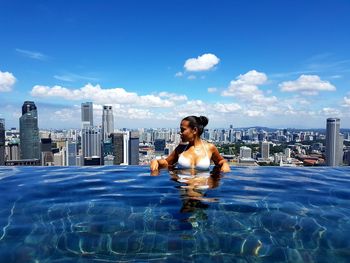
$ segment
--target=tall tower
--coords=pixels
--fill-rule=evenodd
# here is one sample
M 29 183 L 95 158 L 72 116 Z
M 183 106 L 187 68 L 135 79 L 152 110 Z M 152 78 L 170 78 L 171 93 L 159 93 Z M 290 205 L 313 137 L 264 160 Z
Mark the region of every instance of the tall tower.
M 39 138 L 38 119 L 37 109 L 33 101 L 25 101 L 22 107 L 22 115 L 19 119 L 20 135 L 20 155 L 21 159 L 40 159 L 40 142 Z
M 326 133 L 326 165 L 329 166 L 336 166 L 340 165 L 342 160 L 340 160 L 340 138 L 339 134 L 340 128 L 340 119 L 338 118 L 328 118 L 327 120 Z
M 268 141 L 264 141 L 262 142 L 261 143 L 261 158 L 266 159 L 270 158 L 269 157 L 269 147 L 270 145 Z
M 86 102 L 81 104 L 81 121 L 84 122 L 89 122 L 91 127 L 92 125 L 93 127 L 93 106 L 92 102 Z
M 0 166 L 5 164 L 5 119 L 0 119 Z
M 129 153 L 128 164 L 131 165 L 139 165 L 139 133 L 135 131 L 130 131 L 129 134 Z
M 114 132 L 114 122 L 112 106 L 103 105 L 102 125 L 102 140 L 105 141 L 107 140 L 109 135 Z

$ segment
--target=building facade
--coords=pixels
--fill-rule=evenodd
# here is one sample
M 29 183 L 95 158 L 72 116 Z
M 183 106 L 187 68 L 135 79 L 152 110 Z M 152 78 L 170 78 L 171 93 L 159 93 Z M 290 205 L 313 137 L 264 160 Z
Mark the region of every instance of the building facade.
M 81 104 L 81 121 L 84 122 L 89 122 L 89 125 L 92 126 L 93 126 L 93 103 L 91 102 L 86 102 Z
M 4 165 L 5 163 L 5 119 L 0 119 L 0 166 Z
M 114 129 L 114 124 L 113 111 L 112 106 L 103 105 L 102 124 L 102 137 L 103 141 L 107 141 L 110 134 L 113 133 Z
M 340 133 L 340 119 L 338 118 L 329 118 L 327 119 L 326 130 L 326 165 L 329 166 L 337 166 L 339 165 L 343 162 L 340 158 L 340 145 L 343 143 L 340 140 L 339 131 Z
M 22 107 L 22 115 L 19 120 L 20 134 L 20 159 L 40 159 L 40 142 L 39 137 L 38 120 L 38 116 L 37 109 L 34 102 L 30 101 L 25 101 Z

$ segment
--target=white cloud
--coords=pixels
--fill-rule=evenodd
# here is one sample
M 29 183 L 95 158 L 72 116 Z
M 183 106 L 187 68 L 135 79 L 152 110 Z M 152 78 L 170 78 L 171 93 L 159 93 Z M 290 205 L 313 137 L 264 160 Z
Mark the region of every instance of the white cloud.
M 226 104 L 221 103 L 217 103 L 213 105 L 213 109 L 218 112 L 223 113 L 231 113 L 239 111 L 242 109 L 240 105 L 236 103 Z
M 243 113 L 246 113 L 244 114 L 250 117 L 260 117 L 264 116 L 264 113 L 262 111 L 256 110 L 247 110 Z
M 290 81 L 282 82 L 279 86 L 281 90 L 281 91 L 288 92 L 300 92 L 304 95 L 317 95 L 319 91 L 334 91 L 337 89 L 330 82 L 321 80 L 319 76 L 317 75 L 301 75 L 298 79 L 294 81 Z
M 196 76 L 194 75 L 189 75 L 187 78 L 187 79 L 192 80 L 196 79 Z
M 179 105 L 177 105 L 174 109 L 174 114 L 178 116 L 179 118 L 183 118 L 184 116 L 193 115 L 201 115 L 207 112 L 207 104 L 200 100 L 190 100 L 192 101 L 187 101 L 186 103 Z
M 67 100 L 91 100 L 96 103 L 101 104 L 112 104 L 116 103 L 125 104 L 134 104 L 139 106 L 148 107 L 171 107 L 175 105 L 173 101 L 169 100 L 164 100 L 158 96 L 152 95 L 146 95 L 140 96 L 136 93 L 132 92 L 129 92 L 122 88 L 103 89 L 98 85 L 94 85 L 88 84 L 83 87 L 79 89 L 70 89 L 63 87 L 59 86 L 55 86 L 51 87 L 37 85 L 32 88 L 31 95 L 34 97 L 39 97 L 43 98 L 50 97 L 59 97 L 63 98 Z
M 206 71 L 211 69 L 217 65 L 218 64 L 220 60 L 217 56 L 213 54 L 207 53 L 208 54 L 204 54 L 201 56 L 196 57 L 198 58 L 193 58 L 187 59 L 184 65 L 184 68 L 188 71 Z
M 12 88 L 16 81 L 16 79 L 12 73 L 8 72 L 4 72 L 0 71 L 0 92 L 8 92 L 12 90 Z
M 174 93 L 164 92 L 160 92 L 159 95 L 160 97 L 164 97 L 172 101 L 177 101 L 175 102 L 183 101 L 187 101 L 188 99 L 186 95 L 179 95 Z
M 273 103 L 277 101 L 276 96 L 266 97 L 258 87 L 258 85 L 261 85 L 267 82 L 267 77 L 265 73 L 262 73 L 255 70 L 252 70 L 243 75 L 239 75 L 236 79 L 231 81 L 229 87 L 220 94 L 223 96 L 232 96 L 238 98 L 238 99 L 246 102 L 246 103 L 259 105 L 264 104 Z
M 183 76 L 183 72 L 177 72 L 175 75 L 175 77 L 182 77 Z
M 319 114 L 327 116 L 331 116 L 338 117 L 341 115 L 341 112 L 337 109 L 329 107 L 324 107 L 319 113 Z
M 39 52 L 26 50 L 20 49 L 16 49 L 16 51 L 22 55 L 33 59 L 40 60 L 46 60 L 48 57 L 45 55 Z
M 214 87 L 209 87 L 208 90 L 209 93 L 213 93 L 217 92 L 218 89 Z
M 343 106 L 348 107 L 350 107 L 350 97 L 347 97 L 347 96 L 342 99 L 344 99 L 344 103 Z

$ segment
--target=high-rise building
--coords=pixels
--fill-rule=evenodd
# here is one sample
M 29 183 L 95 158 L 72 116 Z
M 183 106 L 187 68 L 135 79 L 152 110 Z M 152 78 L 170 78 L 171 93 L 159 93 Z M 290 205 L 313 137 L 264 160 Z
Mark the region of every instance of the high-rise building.
M 90 126 L 93 126 L 93 103 L 91 102 L 86 102 L 81 104 L 81 121 L 84 122 L 89 122 Z
M 129 153 L 128 164 L 131 165 L 139 165 L 139 133 L 135 131 L 130 131 L 129 134 Z
M 50 138 L 41 138 L 41 165 L 44 166 L 51 166 L 54 161 L 54 156 L 52 152 L 52 139 Z
M 128 163 L 127 156 L 128 151 L 127 138 L 127 134 L 123 133 L 112 133 L 111 135 L 113 147 L 113 151 L 114 159 L 113 164 L 118 165 L 122 164 L 126 164 Z
M 89 126 L 84 126 L 82 130 L 81 144 L 82 150 L 82 154 L 83 160 L 87 159 L 88 158 L 97 157 L 101 158 L 101 135 L 99 131 L 95 128 L 91 126 L 87 125 Z
M 19 148 L 19 144 L 18 139 L 14 139 L 8 143 L 5 147 L 5 160 L 8 161 L 16 161 L 20 159 Z
M 114 122 L 112 106 L 103 105 L 102 125 L 102 137 L 103 141 L 106 141 L 111 133 L 113 133 L 114 129 Z
M 270 158 L 269 157 L 269 149 L 270 143 L 268 141 L 264 141 L 262 142 L 261 143 L 261 158 L 266 159 Z
M 0 166 L 5 164 L 5 121 L 4 119 L 0 119 Z
M 73 141 L 66 141 L 66 147 L 65 145 L 66 151 L 66 165 L 69 166 L 76 166 L 77 164 L 77 143 Z
M 155 151 L 160 152 L 164 152 L 164 151 L 166 144 L 165 139 L 156 139 L 154 142 Z
M 251 158 L 252 156 L 252 152 L 251 148 L 250 148 L 246 146 L 241 146 L 240 149 L 240 157 L 243 158 Z
M 20 134 L 20 159 L 40 159 L 40 142 L 39 138 L 38 119 L 37 109 L 33 101 L 25 101 L 22 107 L 22 115 L 19 120 Z
M 340 145 L 341 145 L 339 133 L 340 129 L 340 119 L 338 118 L 329 118 L 327 119 L 326 132 L 326 165 L 329 166 L 337 166 L 341 164 L 342 160 L 340 160 Z

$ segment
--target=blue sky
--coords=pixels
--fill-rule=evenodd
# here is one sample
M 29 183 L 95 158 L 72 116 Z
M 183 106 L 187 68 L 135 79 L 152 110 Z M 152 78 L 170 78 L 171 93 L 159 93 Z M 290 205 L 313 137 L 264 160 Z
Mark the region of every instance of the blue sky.
M 188 115 L 205 115 L 209 117 L 209 128 L 234 126 L 239 127 L 258 125 L 280 128 L 325 128 L 326 117 L 341 117 L 341 128 L 350 128 L 350 4 L 347 0 L 319 1 L 185 1 L 117 1 L 108 0 L 96 1 L 12 1 L 0 0 L 1 43 L 0 48 L 0 118 L 5 118 L 7 127 L 17 127 L 22 105 L 25 100 L 33 100 L 38 106 L 39 128 L 80 128 L 80 102 L 93 101 L 95 124 L 100 125 L 102 104 L 114 105 L 115 128 L 160 127 L 177 127 L 181 119 Z

